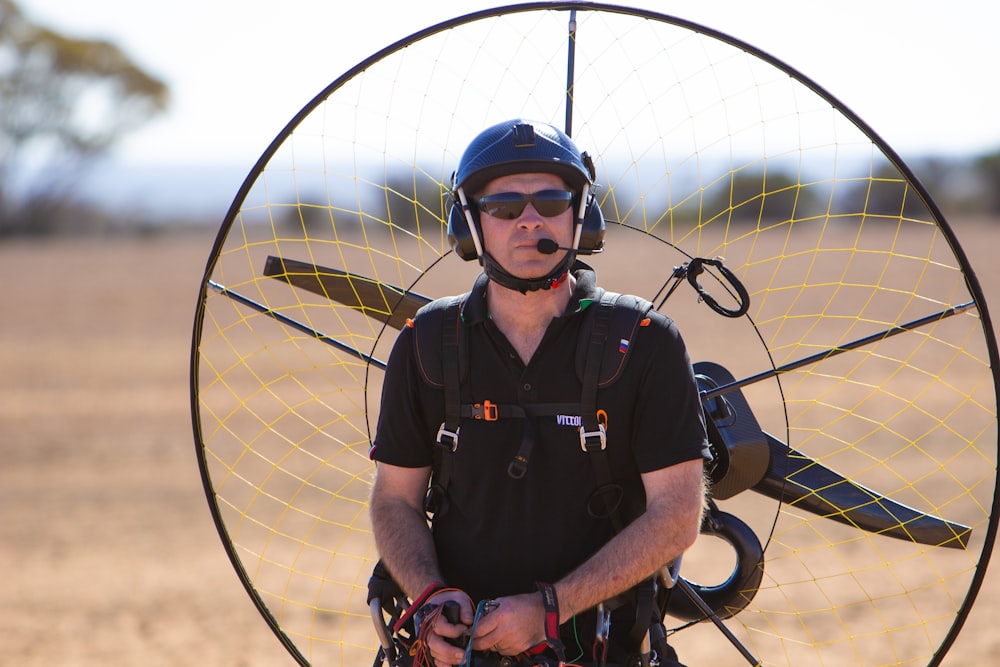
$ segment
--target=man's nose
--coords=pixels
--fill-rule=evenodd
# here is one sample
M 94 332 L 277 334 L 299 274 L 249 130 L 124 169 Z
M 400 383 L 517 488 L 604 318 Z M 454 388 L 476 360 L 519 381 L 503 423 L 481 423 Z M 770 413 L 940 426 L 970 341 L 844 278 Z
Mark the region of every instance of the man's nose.
M 543 222 L 542 217 L 537 211 L 532 203 L 528 203 L 517 221 L 519 225 L 530 227 L 536 227 L 541 226 Z

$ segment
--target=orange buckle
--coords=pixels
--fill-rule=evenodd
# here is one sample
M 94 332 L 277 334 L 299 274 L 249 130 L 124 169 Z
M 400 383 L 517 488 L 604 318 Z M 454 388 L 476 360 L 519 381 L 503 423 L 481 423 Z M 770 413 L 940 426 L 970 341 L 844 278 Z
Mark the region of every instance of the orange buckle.
M 487 399 L 482 404 L 478 403 L 472 404 L 476 412 L 473 416 L 477 419 L 483 419 L 487 421 L 496 421 L 499 419 L 498 406 Z

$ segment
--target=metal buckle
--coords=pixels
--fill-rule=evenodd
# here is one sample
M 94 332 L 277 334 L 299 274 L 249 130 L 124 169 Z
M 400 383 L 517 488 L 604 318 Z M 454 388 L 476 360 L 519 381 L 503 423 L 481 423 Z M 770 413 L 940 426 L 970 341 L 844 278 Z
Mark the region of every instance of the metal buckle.
M 579 430 L 580 432 L 581 447 L 584 452 L 588 452 L 592 450 L 588 442 L 593 438 L 597 439 L 599 443 L 599 449 L 602 451 L 606 449 L 606 431 L 603 424 L 598 424 L 598 431 L 586 431 L 582 425 Z
M 454 432 L 447 430 L 443 421 L 437 433 L 437 445 L 450 449 L 453 453 L 457 450 L 460 428 L 456 428 Z M 443 441 L 448 438 L 448 442 Z

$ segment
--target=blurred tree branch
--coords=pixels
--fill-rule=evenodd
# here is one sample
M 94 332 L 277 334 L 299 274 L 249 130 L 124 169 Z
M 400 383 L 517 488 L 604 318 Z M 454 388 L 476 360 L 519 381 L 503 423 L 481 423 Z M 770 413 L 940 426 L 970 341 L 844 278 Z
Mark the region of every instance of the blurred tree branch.
M 69 37 L 34 23 L 25 16 L 14 0 L 0 0 L 0 233 L 49 233 L 51 223 L 36 215 L 39 201 L 54 203 L 45 191 L 58 200 L 71 195 L 72 187 L 59 180 L 108 150 L 122 136 L 166 109 L 169 94 L 166 84 L 141 69 L 120 49 L 110 42 Z M 10 189 L 16 170 L 29 163 L 35 165 L 45 177 L 21 203 L 12 201 Z

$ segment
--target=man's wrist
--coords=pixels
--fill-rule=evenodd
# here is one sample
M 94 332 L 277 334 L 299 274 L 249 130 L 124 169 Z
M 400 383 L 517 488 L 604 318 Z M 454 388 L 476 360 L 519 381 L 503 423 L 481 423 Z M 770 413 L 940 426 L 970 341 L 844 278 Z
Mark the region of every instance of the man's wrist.
M 445 589 L 446 588 L 442 582 L 438 581 L 431 581 L 423 590 L 423 591 L 414 598 L 411 606 L 415 607 L 419 607 L 426 603 L 433 595 Z
M 398 631 L 427 601 L 437 593 L 445 589 L 445 587 L 441 582 L 435 581 L 427 585 L 423 591 L 416 597 L 415 597 L 407 610 L 396 623 L 394 627 L 394 631 Z
M 546 643 L 552 648 L 561 662 L 565 662 L 565 649 L 559 635 L 559 603 L 554 585 L 537 581 L 536 586 L 541 595 L 543 610 L 543 619 Z

